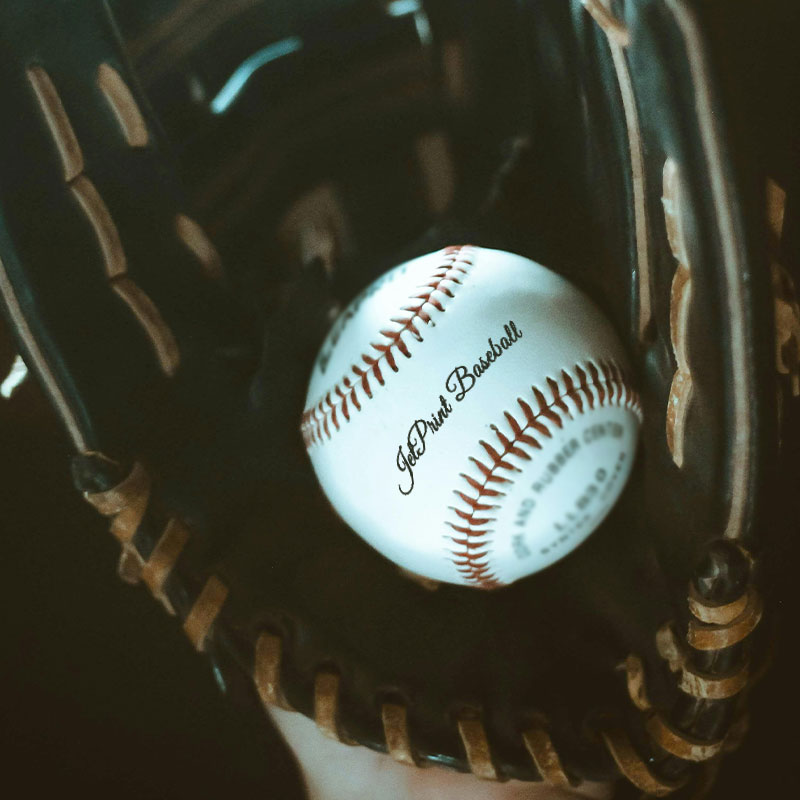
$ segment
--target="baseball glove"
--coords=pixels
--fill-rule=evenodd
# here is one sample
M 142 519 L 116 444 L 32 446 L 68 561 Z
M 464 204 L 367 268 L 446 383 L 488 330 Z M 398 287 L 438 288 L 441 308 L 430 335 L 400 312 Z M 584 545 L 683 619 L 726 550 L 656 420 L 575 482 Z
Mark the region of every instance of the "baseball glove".
M 297 710 L 335 739 L 384 751 L 409 766 L 444 765 L 489 780 L 543 781 L 559 787 L 620 779 L 620 794 L 700 797 L 747 725 L 746 696 L 764 658 L 762 555 L 789 524 L 786 444 L 796 438 L 800 317 L 792 283 L 798 267 L 779 170 L 769 176 L 723 67 L 728 58 L 717 6 L 682 0 L 483 0 L 246 2 L 9 0 L 0 7 L 3 126 L 0 130 L 0 295 L 24 362 L 36 375 L 75 447 L 71 470 L 76 488 L 108 521 L 121 546 L 120 577 L 146 586 L 231 682 L 247 676 L 263 703 Z M 582 547 L 544 572 L 492 593 L 445 585 L 432 589 L 409 579 L 346 528 L 326 503 L 310 468 L 299 427 L 312 360 L 337 310 L 382 271 L 410 257 L 463 241 L 527 255 L 566 277 L 597 301 L 627 347 L 645 418 L 633 477 L 612 514 Z

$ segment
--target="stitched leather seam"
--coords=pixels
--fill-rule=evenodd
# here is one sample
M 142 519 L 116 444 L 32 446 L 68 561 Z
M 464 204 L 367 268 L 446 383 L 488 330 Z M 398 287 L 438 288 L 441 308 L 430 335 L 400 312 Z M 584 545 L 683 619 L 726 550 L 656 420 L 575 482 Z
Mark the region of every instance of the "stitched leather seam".
M 491 524 L 497 520 L 494 515 L 506 493 L 502 489 L 515 483 L 509 474 L 522 471 L 507 459 L 510 454 L 529 462 L 532 457 L 529 451 L 542 449 L 542 440 L 552 438 L 552 427 L 562 429 L 565 415 L 570 418 L 596 408 L 612 406 L 628 408 L 641 417 L 640 397 L 628 383 L 618 365 L 612 361 L 596 363 L 587 360 L 582 368 L 578 363 L 573 367 L 574 377 L 566 370 L 561 371 L 562 388 L 557 380 L 547 377 L 545 390 L 532 386 L 533 404 L 519 396 L 517 416 L 506 410 L 504 416 L 513 433 L 512 438 L 503 434 L 495 424 L 491 426 L 498 442 L 494 444 L 480 440 L 488 459 L 469 458 L 483 476 L 482 481 L 464 473 L 460 473 L 468 488 L 454 490 L 461 503 L 450 508 L 458 520 L 445 522 L 458 534 L 449 538 L 460 549 L 449 551 L 451 559 L 464 580 L 481 588 L 489 589 L 502 585 L 491 566 Z
M 349 422 L 354 411 L 361 411 L 363 399 L 372 399 L 376 384 L 382 386 L 386 383 L 383 372 L 386 366 L 394 372 L 399 372 L 399 355 L 411 359 L 412 353 L 402 335 L 410 334 L 419 342 L 423 341 L 420 324 L 433 325 L 432 311 L 444 312 L 448 301 L 453 298 L 472 264 L 471 257 L 473 250 L 469 245 L 446 247 L 442 258 L 427 282 L 423 283 L 391 319 L 399 329 L 384 328 L 379 331 L 383 341 L 370 344 L 371 351 L 362 354 L 360 358 L 323 398 L 304 412 L 301 419 L 301 431 L 307 449 L 331 439 L 334 432 L 339 430 L 344 422 Z

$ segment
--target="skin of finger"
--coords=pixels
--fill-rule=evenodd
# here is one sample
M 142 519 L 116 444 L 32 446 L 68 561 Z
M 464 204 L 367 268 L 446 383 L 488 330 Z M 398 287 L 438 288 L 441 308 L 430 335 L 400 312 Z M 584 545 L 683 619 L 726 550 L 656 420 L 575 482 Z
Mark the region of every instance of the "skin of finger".
M 423 769 L 415 769 L 399 763 L 388 756 L 363 747 L 348 746 L 324 736 L 313 722 L 300 714 L 271 707 L 267 710 L 298 761 L 304 779 L 309 800 L 455 800 L 574 800 L 580 798 L 607 800 L 613 795 L 613 785 L 586 782 L 578 788 L 568 791 L 539 784 L 511 780 L 504 783 L 494 783 L 479 780 L 473 776 L 434 766 Z

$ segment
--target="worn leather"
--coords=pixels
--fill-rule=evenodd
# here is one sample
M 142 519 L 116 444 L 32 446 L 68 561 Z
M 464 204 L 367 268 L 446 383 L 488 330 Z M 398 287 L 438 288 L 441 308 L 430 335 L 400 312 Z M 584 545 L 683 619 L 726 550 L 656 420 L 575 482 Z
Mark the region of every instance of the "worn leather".
M 321 667 L 340 673 L 340 730 L 357 743 L 384 750 L 380 703 L 399 700 L 407 706 L 413 745 L 420 760 L 469 769 L 455 720 L 466 712 L 481 715 L 499 773 L 524 780 L 540 779 L 519 735 L 536 715 L 544 715 L 569 777 L 612 780 L 618 771 L 596 732 L 597 721 L 611 713 L 645 750 L 649 745 L 618 666 L 632 653 L 644 660 L 649 696 L 657 708 L 673 709 L 679 698 L 674 676 L 656 648 L 655 632 L 671 619 L 682 632 L 688 624 L 687 589 L 714 542 L 728 535 L 758 557 L 766 524 L 780 527 L 774 478 L 778 463 L 773 301 L 763 228 L 763 167 L 752 158 L 753 132 L 741 124 L 705 31 L 716 18 L 687 0 L 615 0 L 609 8 L 631 37 L 624 54 L 631 95 L 625 97 L 607 35 L 578 0 L 427 2 L 428 39 L 407 19 L 389 19 L 356 3 L 260 3 L 204 27 L 201 15 L 183 23 L 205 35 L 151 34 L 176 11 L 171 2 L 112 3 L 117 22 L 103 3 L 29 0 L 2 4 L 0 153 L 0 259 L 30 332 L 18 344 L 35 371 L 34 340 L 49 368 L 78 432 L 74 473 L 80 491 L 108 490 L 139 460 L 155 481 L 150 508 L 132 542 L 143 559 L 149 557 L 169 515 L 182 518 L 193 533 L 166 584 L 166 596 L 183 619 L 212 573 L 230 588 L 208 646 L 251 673 L 255 640 L 266 629 L 284 640 L 281 684 L 290 705 L 313 717 L 313 681 Z M 345 302 L 382 270 L 410 256 L 462 241 L 519 252 L 564 275 L 597 301 L 626 345 L 645 412 L 634 475 L 609 519 L 580 549 L 545 571 L 495 593 L 445 585 L 431 591 L 409 580 L 338 521 L 315 482 L 298 430 L 310 366 L 334 307 Z M 84 152 L 84 171 L 104 198 L 118 229 L 130 275 L 148 293 L 175 335 L 182 362 L 172 378 L 159 369 L 151 344 L 108 284 L 95 234 L 75 200 L 25 71 L 36 65 L 50 74 Z M 664 220 L 663 172 L 667 159 L 677 168 L 692 293 L 687 332 L 694 388 L 679 469 L 666 444 L 666 412 L 677 361 L 669 330 L 676 262 Z M 290 203 L 321 182 L 334 184 L 350 217 L 352 246 L 341 249 L 332 276 L 318 260 L 304 267 L 278 233 Z M 453 195 L 445 210 L 427 208 L 413 142 L 431 129 L 443 135 L 453 161 Z M 108 62 L 124 77 L 146 118 L 148 145 L 129 148 L 95 80 L 99 64 Z M 226 113 L 212 114 L 209 104 L 235 66 L 264 42 L 301 38 L 305 50 L 275 61 L 252 79 Z M 204 222 L 224 258 L 225 278 L 209 280 L 175 234 L 174 217 L 183 212 Z M 731 704 L 722 701 L 702 718 L 701 738 L 714 739 L 730 724 Z M 463 94 L 448 85 L 446 56 L 448 42 L 461 43 Z M 728 601 L 741 589 L 747 569 L 734 567 L 717 600 Z M 631 145 L 630 102 L 635 108 L 639 141 Z M 683 775 L 687 765 L 662 760 L 665 772 Z M 640 176 L 632 166 L 632 146 L 642 161 Z M 714 565 L 735 560 L 726 549 Z

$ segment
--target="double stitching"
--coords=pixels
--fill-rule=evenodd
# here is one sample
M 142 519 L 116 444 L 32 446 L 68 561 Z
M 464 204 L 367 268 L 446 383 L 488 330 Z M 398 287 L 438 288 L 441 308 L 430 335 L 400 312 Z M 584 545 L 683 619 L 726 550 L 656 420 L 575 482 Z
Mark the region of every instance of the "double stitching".
M 510 439 L 495 425 L 491 426 L 497 440 L 494 445 L 482 439 L 479 443 L 486 453 L 485 459 L 469 458 L 480 474 L 480 480 L 462 472 L 460 476 L 468 486 L 454 491 L 461 504 L 451 507 L 457 521 L 445 521 L 457 535 L 449 537 L 458 549 L 450 550 L 449 554 L 463 580 L 481 588 L 490 589 L 502 585 L 491 565 L 491 523 L 496 522 L 496 514 L 506 494 L 503 490 L 515 483 L 510 474 L 522 472 L 507 458 L 512 455 L 527 461 L 532 460 L 531 451 L 542 450 L 542 440 L 553 438 L 553 428 L 563 428 L 565 416 L 571 419 L 592 409 L 613 406 L 630 409 L 641 418 L 641 407 L 638 395 L 628 383 L 618 365 L 612 361 L 587 362 L 583 366 L 576 364 L 571 373 L 565 369 L 561 371 L 561 385 L 554 378 L 546 378 L 544 390 L 532 385 L 532 403 L 521 397 L 517 398 L 518 411 L 514 414 L 506 411 L 504 415 L 513 435 Z
M 382 386 L 386 383 L 383 372 L 387 365 L 394 373 L 399 371 L 398 361 L 400 356 L 410 360 L 412 353 L 402 335 L 409 334 L 422 343 L 421 324 L 434 326 L 434 313 L 443 313 L 472 266 L 473 247 L 468 246 L 452 246 L 445 249 L 442 258 L 428 280 L 422 284 L 390 320 L 396 327 L 387 327 L 379 331 L 382 340 L 370 344 L 370 350 L 362 354 L 337 384 L 316 404 L 305 411 L 301 419 L 301 431 L 307 450 L 330 439 L 344 422 L 349 422 L 354 411 L 360 411 L 364 400 L 372 399 L 377 385 Z

